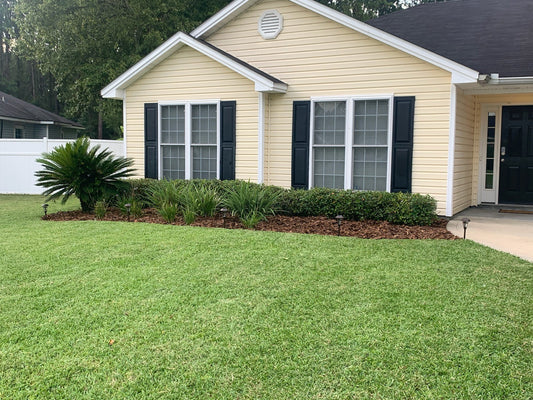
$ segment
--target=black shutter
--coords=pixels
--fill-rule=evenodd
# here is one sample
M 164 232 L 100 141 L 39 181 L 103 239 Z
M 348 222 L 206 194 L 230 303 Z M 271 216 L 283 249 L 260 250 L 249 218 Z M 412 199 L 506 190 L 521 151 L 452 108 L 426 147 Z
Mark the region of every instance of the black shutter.
M 236 101 L 222 101 L 220 104 L 220 124 L 221 146 L 220 173 L 220 180 L 235 180 L 235 163 L 236 139 Z
M 144 108 L 144 118 L 145 140 L 145 177 L 148 178 L 158 179 L 158 103 L 145 103 Z
M 292 149 L 292 187 L 298 189 L 308 189 L 309 160 L 310 121 L 310 113 L 311 101 L 294 101 L 293 106 Z
M 392 160 L 392 179 L 391 192 L 411 192 L 412 178 L 413 131 L 414 121 L 414 107 L 415 97 L 394 97 L 393 129 Z

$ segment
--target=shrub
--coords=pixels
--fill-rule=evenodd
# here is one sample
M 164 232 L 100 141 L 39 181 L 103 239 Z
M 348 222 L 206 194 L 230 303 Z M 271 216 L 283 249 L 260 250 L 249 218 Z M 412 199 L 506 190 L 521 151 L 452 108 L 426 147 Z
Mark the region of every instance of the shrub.
M 179 187 L 178 181 L 163 180 L 157 181 L 153 180 L 150 184 L 147 190 L 147 195 L 148 203 L 159 210 L 164 204 L 174 204 L 178 206 L 181 204 L 181 191 Z
M 41 163 L 44 169 L 35 173 L 38 179 L 37 184 L 47 189 L 42 193 L 47 197 L 46 201 L 62 197 L 63 204 L 73 195 L 79 199 L 83 212 L 89 212 L 93 210 L 96 202 L 107 199 L 128 185 L 122 178 L 131 177 L 133 161 L 123 157 L 115 157 L 109 149 L 100 150 L 100 145 L 90 148 L 90 140 L 85 137 L 56 148 L 49 153 L 45 153 L 37 161 Z
M 242 223 L 246 223 L 248 228 L 254 228 L 259 221 L 266 219 L 268 215 L 274 215 L 278 207 L 278 200 L 280 195 L 277 191 L 269 189 L 264 186 L 242 181 L 240 181 L 232 187 L 227 188 L 224 204 L 230 210 L 232 214 L 238 216 Z
M 428 195 L 363 191 L 340 190 L 321 188 L 314 188 L 309 190 L 290 190 L 282 193 L 280 203 L 289 215 L 312 216 L 322 215 L 332 218 L 339 214 L 350 220 L 384 220 L 396 224 L 419 225 L 429 225 L 436 220 L 436 201 Z
M 166 222 L 170 223 L 174 222 L 175 219 L 178 211 L 178 205 L 174 203 L 165 203 L 160 206 L 159 211 L 159 212 L 162 217 Z
M 107 212 L 107 205 L 105 201 L 102 200 L 97 202 L 96 201 L 94 210 L 95 214 L 95 217 L 100 220 L 104 218 Z
M 119 199 L 117 203 L 117 206 L 120 210 L 123 215 L 128 215 L 128 210 L 125 204 L 130 204 L 130 208 L 129 213 L 133 218 L 137 218 L 141 217 L 143 213 L 142 208 L 141 202 L 134 196 L 130 195 L 131 196 L 124 196 Z

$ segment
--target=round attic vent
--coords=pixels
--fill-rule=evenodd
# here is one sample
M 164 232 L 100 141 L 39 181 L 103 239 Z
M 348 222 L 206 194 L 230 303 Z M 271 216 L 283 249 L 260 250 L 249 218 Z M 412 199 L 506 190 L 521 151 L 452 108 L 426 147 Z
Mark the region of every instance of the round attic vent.
M 275 39 L 279 34 L 282 30 L 283 26 L 283 18 L 279 12 L 275 10 L 268 10 L 263 13 L 259 20 L 258 26 L 258 30 L 261 35 L 264 39 Z

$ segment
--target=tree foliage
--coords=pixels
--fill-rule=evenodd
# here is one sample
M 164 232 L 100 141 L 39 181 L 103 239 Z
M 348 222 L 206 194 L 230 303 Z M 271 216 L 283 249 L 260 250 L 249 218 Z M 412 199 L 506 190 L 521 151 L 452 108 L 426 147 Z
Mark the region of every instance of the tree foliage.
M 49 73 L 55 78 L 60 101 L 65 104 L 67 115 L 88 127 L 90 132 L 96 131 L 100 113 L 107 131 L 114 131 L 109 136 L 120 136 L 121 102 L 103 101 L 98 94 L 102 88 L 177 31 L 189 31 L 215 11 L 227 4 L 230 0 L 152 0 L 148 3 L 144 0 L 17 0 L 15 7 L 15 18 L 19 33 L 16 43 L 18 53 L 29 59 L 37 62 L 43 73 Z
M 363 21 L 383 15 L 397 10 L 401 8 L 400 0 L 316 0 L 319 2 L 337 10 L 354 18 Z

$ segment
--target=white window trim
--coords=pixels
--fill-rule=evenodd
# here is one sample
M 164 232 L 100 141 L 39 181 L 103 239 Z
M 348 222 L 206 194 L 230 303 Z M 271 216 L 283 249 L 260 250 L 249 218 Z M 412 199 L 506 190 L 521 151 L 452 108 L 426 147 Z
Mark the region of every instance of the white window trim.
M 314 111 L 316 102 L 346 102 L 345 135 L 345 155 L 344 190 L 352 190 L 352 185 L 353 161 L 352 157 L 353 147 L 353 127 L 354 105 L 354 101 L 375 100 L 388 100 L 389 109 L 388 122 L 387 159 L 387 166 L 386 189 L 387 193 L 391 191 L 392 172 L 392 150 L 394 94 L 380 94 L 382 95 L 346 96 L 329 96 L 311 97 L 310 129 L 309 152 L 309 169 L 308 180 L 310 189 L 314 187 L 314 172 L 313 168 L 314 162 Z
M 169 101 L 159 101 L 158 104 L 158 179 L 163 179 L 163 167 L 161 149 L 162 145 L 161 140 L 161 125 L 162 106 L 185 106 L 185 130 L 184 134 L 185 156 L 185 179 L 188 180 L 192 179 L 192 174 L 191 139 L 192 135 L 191 126 L 191 109 L 193 105 L 216 105 L 217 109 L 216 136 L 217 159 L 216 168 L 216 179 L 220 179 L 220 164 L 221 154 L 220 131 L 220 100 L 191 100 Z
M 480 128 L 481 128 L 479 146 L 479 167 L 478 190 L 478 204 L 485 203 L 489 203 L 498 204 L 501 150 L 501 129 L 502 107 L 501 105 L 482 104 L 481 108 L 480 117 L 481 121 Z M 495 132 L 494 155 L 493 178 L 493 189 L 485 189 L 486 161 L 487 136 L 488 120 L 489 113 L 495 113 Z

